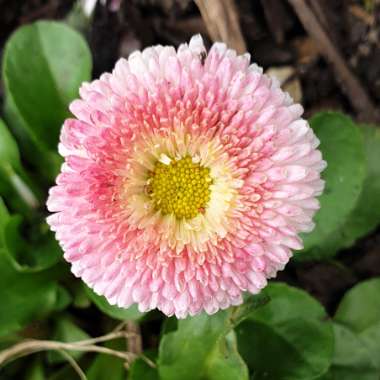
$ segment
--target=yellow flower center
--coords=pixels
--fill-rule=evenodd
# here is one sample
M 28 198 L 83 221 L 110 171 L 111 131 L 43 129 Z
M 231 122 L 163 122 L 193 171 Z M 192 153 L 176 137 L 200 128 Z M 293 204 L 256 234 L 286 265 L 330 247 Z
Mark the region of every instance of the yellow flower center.
M 190 219 L 203 212 L 210 198 L 210 185 L 212 182 L 210 175 L 210 169 L 192 162 L 191 157 L 187 156 L 177 161 L 169 159 L 167 163 L 157 162 L 148 182 L 149 186 L 148 191 L 155 205 L 156 209 L 161 211 L 164 215 L 169 214 L 173 214 L 178 218 L 183 218 Z

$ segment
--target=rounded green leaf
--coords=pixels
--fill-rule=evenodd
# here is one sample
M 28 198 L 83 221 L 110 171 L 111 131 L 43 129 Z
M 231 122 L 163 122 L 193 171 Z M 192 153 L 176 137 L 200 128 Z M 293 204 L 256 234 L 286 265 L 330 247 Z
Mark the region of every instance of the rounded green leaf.
M 305 292 L 280 283 L 273 283 L 267 286 L 263 291 L 271 299 L 268 303 L 252 313 L 247 320 L 242 323 L 236 328 L 239 350 L 242 356 L 254 374 L 254 379 L 279 380 L 300 380 L 316 378 L 326 372 L 330 365 L 332 358 L 334 341 L 332 327 L 322 306 L 314 299 Z
M 366 235 L 376 228 L 380 221 L 380 165 L 378 164 L 380 161 L 380 130 L 375 127 L 367 125 L 363 125 L 359 128 L 363 136 L 366 156 L 366 176 L 360 196 L 354 209 L 348 217 L 344 225 L 336 233 L 332 234 L 324 246 L 327 252 L 335 253 L 341 249 L 350 247 L 354 244 L 356 240 Z
M 84 285 L 86 293 L 88 296 L 100 310 L 109 316 L 116 319 L 121 320 L 136 320 L 141 318 L 144 314 L 139 312 L 136 305 L 132 305 L 130 308 L 126 309 L 120 308 L 116 306 L 109 304 L 105 297 L 98 295 L 88 287 Z
M 379 297 L 380 287 L 380 278 L 376 278 L 360 283 L 346 293 L 338 308 L 334 319 L 341 324 L 345 326 L 358 335 L 358 337 L 371 355 L 372 360 L 380 371 L 380 301 Z
M 364 149 L 363 137 L 358 126 L 348 117 L 336 112 L 323 112 L 313 117 L 309 122 L 321 143 L 320 148 L 322 154 L 328 165 L 322 176 L 326 183 L 324 192 L 319 199 L 321 207 L 315 217 L 316 228 L 309 234 L 303 236 L 304 250 L 296 256 L 300 260 L 330 257 L 335 253 L 335 247 L 330 244 L 334 240 L 356 205 L 361 192 L 366 173 L 366 159 Z
M 204 313 L 194 317 L 189 317 L 184 320 L 178 320 L 177 329 L 168 332 L 162 337 L 159 348 L 158 368 L 161 380 L 204 380 L 208 379 L 212 380 L 216 379 L 231 380 L 248 380 L 248 371 L 246 366 L 237 351 L 233 335 L 227 335 L 230 333 L 232 326 L 230 318 L 232 314 L 228 311 L 221 311 L 211 316 Z M 220 377 L 222 372 L 224 377 Z
M 348 327 L 359 334 L 380 321 L 380 278 L 368 280 L 360 283 L 346 293 L 338 307 L 335 315 L 334 320 Z
M 373 362 L 370 352 L 358 336 L 347 328 L 338 324 L 334 324 L 335 345 L 333 362 L 328 374 L 322 379 L 331 380 L 379 380 L 379 372 Z
M 380 136 L 380 132 L 379 128 L 373 126 L 363 125 L 361 129 L 364 139 L 367 162 L 367 174 L 359 200 L 354 210 L 350 215 L 348 220 L 341 230 L 341 237 L 337 242 L 337 249 L 343 247 L 349 247 L 358 239 L 370 233 L 380 222 Z
M 47 21 L 40 21 L 20 28 L 10 37 L 5 47 L 3 59 L 3 75 L 6 97 L 11 99 L 13 106 L 13 111 L 19 114 L 28 129 L 27 133 L 34 141 L 49 149 L 56 150 L 60 129 L 63 121 L 69 115 L 68 108 L 69 102 L 77 97 L 79 84 L 90 79 L 91 65 L 91 57 L 89 49 L 85 41 L 81 35 L 63 23 Z
M 361 340 L 368 350 L 370 352 L 372 360 L 375 364 L 380 372 L 380 321 L 373 324 L 360 333 L 359 336 Z

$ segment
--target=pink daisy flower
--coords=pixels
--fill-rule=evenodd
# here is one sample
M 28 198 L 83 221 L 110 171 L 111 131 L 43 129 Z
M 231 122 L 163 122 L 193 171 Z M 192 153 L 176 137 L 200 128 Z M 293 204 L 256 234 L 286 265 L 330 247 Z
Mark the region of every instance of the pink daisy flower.
M 48 221 L 63 249 L 65 259 L 71 263 L 72 272 L 111 303 L 126 308 L 137 302 L 140 312 L 157 308 L 167 315 L 182 318 L 205 310 L 208 314 L 242 303 L 242 292 L 258 293 L 266 284 L 288 262 L 292 250 L 303 248 L 298 233 L 313 230 L 312 216 L 320 206 L 316 198 L 324 190 L 320 174 L 326 165 L 317 149 L 319 142 L 307 122 L 301 118 L 303 109 L 255 64 L 250 64 L 250 55 L 239 56 L 221 43 L 215 43 L 207 54 L 201 37 L 197 35 L 178 48 L 157 46 L 133 53 L 127 60 L 120 59 L 112 73 L 106 73 L 91 83 L 84 83 L 80 90 L 81 99 L 73 102 L 69 108 L 76 118 L 65 120 L 58 149 L 65 161 L 47 202 L 51 215 Z

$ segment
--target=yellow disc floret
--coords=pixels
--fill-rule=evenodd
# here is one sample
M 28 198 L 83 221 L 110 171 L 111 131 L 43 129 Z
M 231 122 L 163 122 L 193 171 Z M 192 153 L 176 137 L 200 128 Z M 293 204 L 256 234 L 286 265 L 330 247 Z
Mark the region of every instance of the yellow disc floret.
M 210 199 L 210 185 L 212 182 L 210 175 L 210 169 L 193 162 L 190 156 L 186 156 L 178 160 L 172 160 L 167 157 L 167 161 L 165 163 L 158 161 L 148 181 L 149 185 L 149 194 L 152 199 L 157 210 L 161 210 L 162 214 L 173 214 L 178 218 L 184 218 L 189 219 L 193 218 L 204 211 L 207 204 Z

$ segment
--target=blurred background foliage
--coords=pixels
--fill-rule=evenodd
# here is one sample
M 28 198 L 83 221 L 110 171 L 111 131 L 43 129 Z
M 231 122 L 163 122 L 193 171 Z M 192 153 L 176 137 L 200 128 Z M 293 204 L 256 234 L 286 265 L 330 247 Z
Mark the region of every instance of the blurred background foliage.
M 210 316 L 203 314 L 183 321 L 165 317 L 156 311 L 141 315 L 136 308 L 120 309 L 109 304 L 72 275 L 62 256 L 62 252 L 45 222 L 47 211 L 44 206 L 48 189 L 53 183 L 62 161 L 57 152 L 58 137 L 63 120 L 69 115 L 68 104 L 77 96 L 80 83 L 111 69 L 117 56 L 126 56 L 135 49 L 159 42 L 177 45 L 195 32 L 201 32 L 207 38 L 213 34 L 192 1 L 130 1 L 95 4 L 90 13 L 83 2 L 36 1 L 1 4 L 3 29 L 0 37 L 2 64 L 2 118 L 0 122 L 0 351 L 0 380 L 19 379 L 31 380 L 88 379 L 237 380 L 378 380 L 380 376 L 380 185 L 380 133 L 376 116 L 367 117 L 352 103 L 351 94 L 341 89 L 333 74 L 334 64 L 328 65 L 318 52 L 315 39 L 306 34 L 292 5 L 307 2 L 263 1 L 251 6 L 249 1 L 237 1 L 234 10 L 239 16 L 243 40 L 256 61 L 281 78 L 283 72 L 290 72 L 283 85 L 303 102 L 312 127 L 321 142 L 321 151 L 329 166 L 323 174 L 326 184 L 314 232 L 304 236 L 305 249 L 297 253 L 284 272 L 259 295 L 254 297 L 247 295 L 245 304 Z M 331 32 L 331 38 L 341 41 L 348 26 L 354 27 L 358 35 L 348 36 L 341 53 L 346 55 L 352 75 L 356 75 L 374 105 L 379 103 L 379 4 L 375 1 L 333 1 L 326 9 L 326 2 L 320 1 L 326 20 L 335 20 L 342 9 L 345 16 Z M 6 358 L 10 347 L 26 339 L 52 340 L 61 343 L 53 347 L 41 342 L 39 349 L 25 348 L 17 360 Z M 58 18 L 62 21 L 37 21 L 41 18 Z M 375 57 L 368 61 L 363 46 Z M 282 15 L 276 26 L 270 21 Z M 27 352 L 34 356 L 22 357 Z

